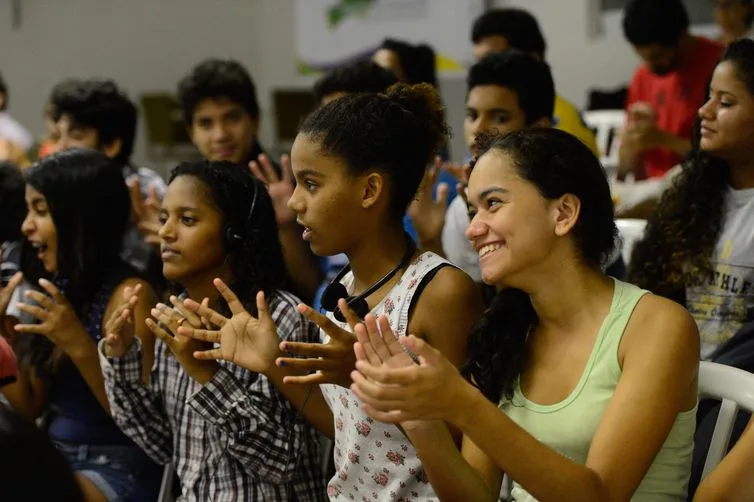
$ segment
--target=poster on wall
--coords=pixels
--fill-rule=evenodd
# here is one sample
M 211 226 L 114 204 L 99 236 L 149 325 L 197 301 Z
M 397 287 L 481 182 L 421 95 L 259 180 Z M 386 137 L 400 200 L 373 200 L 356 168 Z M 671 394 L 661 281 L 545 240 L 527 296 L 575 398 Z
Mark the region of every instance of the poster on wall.
M 388 37 L 402 40 L 414 44 L 428 44 L 435 50 L 438 73 L 443 74 L 463 74 L 472 57 L 472 50 L 469 38 L 471 23 L 484 10 L 485 0 L 386 0 L 296 0 L 294 25 L 296 61 L 299 74 L 318 73 L 346 63 L 370 57 L 383 40 Z
M 701 24 L 705 25 L 714 23 L 713 14 L 714 1 L 706 0 L 684 0 L 689 13 L 692 24 Z M 628 0 L 601 0 L 601 7 L 603 11 L 612 10 L 622 10 L 628 2 Z

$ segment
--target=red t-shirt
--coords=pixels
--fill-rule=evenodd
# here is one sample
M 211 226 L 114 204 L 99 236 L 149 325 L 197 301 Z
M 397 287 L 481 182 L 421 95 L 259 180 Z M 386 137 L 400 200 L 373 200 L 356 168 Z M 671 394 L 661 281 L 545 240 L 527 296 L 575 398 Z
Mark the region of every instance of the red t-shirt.
M 651 104 L 655 111 L 659 128 L 678 137 L 690 138 L 697 112 L 706 99 L 706 87 L 717 62 L 724 48 L 723 44 L 698 36 L 690 57 L 676 70 L 662 76 L 653 74 L 644 63 L 636 72 L 629 87 L 626 105 L 627 109 L 635 102 L 646 102 Z M 644 167 L 647 178 L 660 177 L 683 159 L 669 149 L 659 148 L 644 153 Z

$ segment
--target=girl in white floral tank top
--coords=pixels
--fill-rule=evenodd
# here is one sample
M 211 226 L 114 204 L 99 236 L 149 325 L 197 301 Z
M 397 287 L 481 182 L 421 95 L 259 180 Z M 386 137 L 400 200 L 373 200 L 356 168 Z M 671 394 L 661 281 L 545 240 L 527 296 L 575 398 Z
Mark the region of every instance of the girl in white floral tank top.
M 437 500 L 419 459 L 411 443 L 397 426 L 376 421 L 366 415 L 361 409 L 362 403 L 352 391 L 340 386 L 327 384 L 320 387 L 333 413 L 336 427 L 334 449 L 335 475 L 328 485 L 328 494 L 332 500 L 341 498 L 359 501 L 389 500 L 396 501 L 421 500 L 430 501 Z M 423 288 L 440 268 L 449 265 L 447 261 L 432 253 L 423 253 L 410 264 L 399 281 L 373 310 L 371 314 L 388 316 L 390 324 L 399 336 L 405 336 L 411 308 Z M 353 275 L 349 273 L 341 280 L 347 290 L 351 290 Z M 350 330 L 347 324 L 338 322 L 330 312 L 327 316 L 341 328 Z M 330 338 L 321 331 L 323 344 Z

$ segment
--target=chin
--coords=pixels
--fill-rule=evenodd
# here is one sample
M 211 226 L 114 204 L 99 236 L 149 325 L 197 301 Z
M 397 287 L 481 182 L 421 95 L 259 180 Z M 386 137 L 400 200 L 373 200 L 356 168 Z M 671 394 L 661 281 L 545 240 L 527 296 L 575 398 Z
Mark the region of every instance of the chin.
M 171 265 L 163 265 L 162 273 L 166 280 L 173 282 L 178 282 L 186 275 L 182 273 L 181 270 Z

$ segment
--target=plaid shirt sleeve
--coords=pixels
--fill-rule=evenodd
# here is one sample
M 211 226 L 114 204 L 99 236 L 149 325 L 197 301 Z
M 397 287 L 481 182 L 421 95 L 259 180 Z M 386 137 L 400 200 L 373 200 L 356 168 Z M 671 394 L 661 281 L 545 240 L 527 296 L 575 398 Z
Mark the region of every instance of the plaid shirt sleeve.
M 157 376 L 153 370 L 149 385 L 144 384 L 142 378 L 141 342 L 136 338 L 126 354 L 119 358 L 108 358 L 103 351 L 104 339 L 100 341 L 98 349 L 104 380 L 106 393 L 109 401 L 113 418 L 120 429 L 128 436 L 158 464 L 168 464 L 172 458 L 172 433 L 159 392 L 153 386 L 157 385 Z
M 294 477 L 303 441 L 310 441 L 310 431 L 304 420 L 299 418 L 297 411 L 265 376 L 260 374 L 250 386 L 244 387 L 234 375 L 225 368 L 221 368 L 208 383 L 188 399 L 188 404 L 208 422 L 214 425 L 227 442 L 229 453 L 245 466 L 251 475 L 273 483 L 286 483 Z M 311 335 L 304 318 L 296 311 L 294 302 L 284 296 L 271 306 L 271 314 L 277 325 L 279 338 L 294 341 L 310 341 Z

